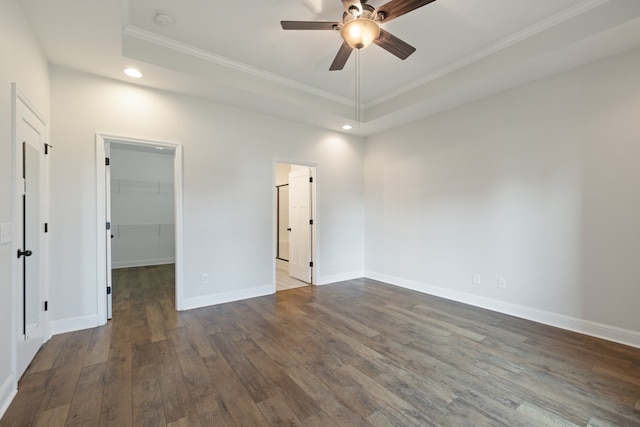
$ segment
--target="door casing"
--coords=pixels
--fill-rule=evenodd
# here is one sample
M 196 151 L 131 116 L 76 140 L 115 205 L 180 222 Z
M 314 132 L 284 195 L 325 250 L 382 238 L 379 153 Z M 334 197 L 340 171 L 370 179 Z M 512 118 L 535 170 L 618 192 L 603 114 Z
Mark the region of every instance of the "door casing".
M 112 233 L 111 204 L 111 198 L 110 194 L 111 190 L 111 170 L 105 162 L 105 189 L 105 222 L 110 225 L 104 229 L 106 235 L 105 244 L 105 258 L 106 266 L 105 273 L 107 293 L 107 320 L 112 319 L 112 304 L 113 300 L 112 283 L 112 244 L 111 237 Z M 105 142 L 104 145 L 106 158 L 111 158 L 110 142 Z
M 118 143 L 123 144 L 166 147 L 174 150 L 174 208 L 175 230 L 175 294 L 176 310 L 181 311 L 184 305 L 183 288 L 183 183 L 183 172 L 182 168 L 183 150 L 181 144 L 171 142 L 145 139 L 102 133 L 97 133 L 95 141 L 96 145 L 96 196 L 97 216 L 96 226 L 97 248 L 97 274 L 96 278 L 97 288 L 97 315 L 98 325 L 106 324 L 107 320 L 107 298 L 106 289 L 107 285 L 106 252 L 106 204 L 105 177 L 106 171 L 105 159 L 106 155 L 105 148 L 105 143 Z

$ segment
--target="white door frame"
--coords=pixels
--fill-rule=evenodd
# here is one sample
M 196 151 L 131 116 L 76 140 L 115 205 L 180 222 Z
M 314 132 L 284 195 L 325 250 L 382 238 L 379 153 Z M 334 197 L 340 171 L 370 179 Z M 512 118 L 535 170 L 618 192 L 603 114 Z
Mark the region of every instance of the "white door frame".
M 276 175 L 276 167 L 277 163 L 281 163 L 302 166 L 306 166 L 311 168 L 311 174 L 314 180 L 311 192 L 311 213 L 314 223 L 312 230 L 311 260 L 313 263 L 311 285 L 317 285 L 317 281 L 320 261 L 318 253 L 319 244 L 318 241 L 318 227 L 321 227 L 321 221 L 319 217 L 318 202 L 317 193 L 319 169 L 318 163 L 303 161 L 287 158 L 274 157 L 272 167 L 272 189 L 273 193 L 272 204 L 272 240 L 273 244 L 272 263 L 273 279 L 274 293 L 276 290 L 276 273 L 277 237 L 277 217 L 276 213 L 277 209 Z
M 11 318 L 11 336 L 12 372 L 14 389 L 16 390 L 19 378 L 16 374 L 18 370 L 18 337 L 17 328 L 19 323 L 17 318 L 20 311 L 17 307 L 22 306 L 22 302 L 18 300 L 20 293 L 18 288 L 23 285 L 17 281 L 19 277 L 18 270 L 22 261 L 15 256 L 19 248 L 17 235 L 23 231 L 17 229 L 18 217 L 21 211 L 22 187 L 21 181 L 18 177 L 22 170 L 22 165 L 18 161 L 18 150 L 22 150 L 22 142 L 17 140 L 17 114 L 18 102 L 22 103 L 45 127 L 44 143 L 49 144 L 49 130 L 48 123 L 35 107 L 17 83 L 12 83 L 12 206 L 12 235 L 12 261 L 11 265 L 12 275 L 12 292 L 11 299 L 14 303 Z M 41 301 L 49 301 L 49 247 L 48 234 L 42 233 L 40 237 L 40 261 L 39 259 Z M 45 161 L 41 163 L 40 178 L 40 224 L 49 223 L 49 170 L 45 155 Z M 50 337 L 48 317 L 48 312 L 43 312 L 41 317 L 45 343 Z
M 105 167 L 105 210 L 105 222 L 110 224 L 109 228 L 102 231 L 106 234 L 105 247 L 105 261 L 107 268 L 105 272 L 107 293 L 107 320 L 112 319 L 112 305 L 113 301 L 112 282 L 112 271 L 108 270 L 112 267 L 112 243 L 111 236 L 113 236 L 112 218 L 111 211 L 111 170 L 109 167 Z M 111 145 L 109 141 L 104 142 L 105 156 L 107 158 L 111 158 Z
M 107 319 L 106 272 L 106 237 L 105 228 L 106 224 L 105 205 L 106 198 L 105 189 L 105 143 L 116 143 L 133 145 L 160 146 L 174 149 L 174 207 L 175 229 L 175 296 L 176 310 L 180 311 L 184 305 L 183 300 L 183 177 L 183 148 L 181 144 L 163 141 L 145 139 L 102 133 L 96 133 L 96 192 L 97 218 L 96 225 L 97 247 L 97 317 L 99 325 L 105 324 Z

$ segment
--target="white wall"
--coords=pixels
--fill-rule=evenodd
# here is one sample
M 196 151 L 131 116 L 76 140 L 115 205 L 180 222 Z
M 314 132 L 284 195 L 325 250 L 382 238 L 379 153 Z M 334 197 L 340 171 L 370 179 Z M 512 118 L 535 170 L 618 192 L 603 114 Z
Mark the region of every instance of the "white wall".
M 112 268 L 132 267 L 173 263 L 175 259 L 174 203 L 173 150 L 146 152 L 112 144 L 110 152 L 111 193 L 112 249 Z
M 58 231 L 52 238 L 52 305 L 58 308 L 51 315 L 59 322 L 72 322 L 75 318 L 90 324 L 96 312 L 96 230 L 94 139 L 97 132 L 177 142 L 184 145 L 184 295 L 188 305 L 212 303 L 230 297 L 242 297 L 257 290 L 274 289 L 274 159 L 318 163 L 318 275 L 322 283 L 336 279 L 362 276 L 364 267 L 363 227 L 363 142 L 361 138 L 335 133 L 305 125 L 187 97 L 125 84 L 58 67 L 51 67 L 52 117 L 51 136 L 57 155 L 51 159 L 52 186 L 51 217 Z M 202 273 L 209 273 L 209 285 L 201 285 Z M 324 261 L 334 257 L 339 261 L 335 265 Z
M 12 146 L 12 102 L 11 83 L 16 81 L 38 110 L 45 118 L 49 118 L 49 81 L 46 61 L 34 37 L 19 5 L 19 1 L 10 0 L 0 2 L 0 223 L 13 223 L 12 172 L 13 155 Z M 0 415 L 2 415 L 16 386 L 17 378 L 13 377 L 13 366 L 12 357 L 14 347 L 12 326 L 15 315 L 11 282 L 12 278 L 11 267 L 15 258 L 11 243 L 0 246 L 0 350 Z
M 366 267 L 368 276 L 452 298 L 640 345 L 638 262 L 640 255 L 640 88 L 638 77 L 640 51 L 635 51 L 549 78 L 368 138 L 365 153 Z M 471 285 L 473 273 L 481 274 L 481 285 Z M 498 277 L 507 279 L 507 289 L 498 288 Z

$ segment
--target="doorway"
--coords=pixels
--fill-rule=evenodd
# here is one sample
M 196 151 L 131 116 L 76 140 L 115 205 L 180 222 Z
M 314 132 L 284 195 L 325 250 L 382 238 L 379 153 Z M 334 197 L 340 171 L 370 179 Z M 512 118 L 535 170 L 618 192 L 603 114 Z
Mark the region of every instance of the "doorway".
M 98 317 L 104 324 L 112 313 L 112 268 L 124 268 L 175 263 L 175 310 L 181 310 L 182 303 L 182 148 L 179 144 L 98 134 L 96 138 L 96 145 L 98 216 L 97 230 L 98 236 Z M 167 171 L 167 165 L 171 167 L 172 171 Z
M 16 301 L 16 319 L 15 323 L 16 343 L 15 358 L 16 380 L 20 378 L 49 334 L 46 313 L 48 306 L 47 298 L 48 286 L 47 282 L 48 248 L 47 240 L 48 226 L 46 219 L 48 215 L 48 171 L 46 154 L 51 146 L 46 143 L 47 129 L 44 121 L 18 87 L 14 83 L 13 88 L 14 130 L 14 205 L 14 251 L 16 255 L 13 266 Z
M 285 290 L 315 284 L 316 257 L 315 242 L 317 222 L 316 217 L 316 169 L 315 165 L 302 164 L 276 161 L 275 166 L 275 198 L 276 204 L 275 271 L 276 291 Z
M 111 251 L 107 250 L 107 260 L 110 254 L 112 274 L 122 269 L 175 264 L 175 241 L 173 164 L 174 152 L 173 148 L 107 142 L 105 150 L 108 154 L 109 162 L 106 179 L 108 200 L 106 209 L 107 221 L 111 223 L 110 238 L 106 241 L 111 243 Z M 111 284 L 112 293 L 107 295 L 108 300 L 107 317 L 111 318 L 111 298 L 118 297 L 116 286 Z

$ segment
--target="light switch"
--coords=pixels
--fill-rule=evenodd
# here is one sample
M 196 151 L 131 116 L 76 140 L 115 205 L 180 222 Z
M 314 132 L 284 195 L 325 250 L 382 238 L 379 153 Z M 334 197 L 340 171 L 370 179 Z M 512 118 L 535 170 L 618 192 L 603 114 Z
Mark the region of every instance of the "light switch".
M 0 245 L 10 243 L 12 240 L 12 224 L 10 223 L 0 223 Z

